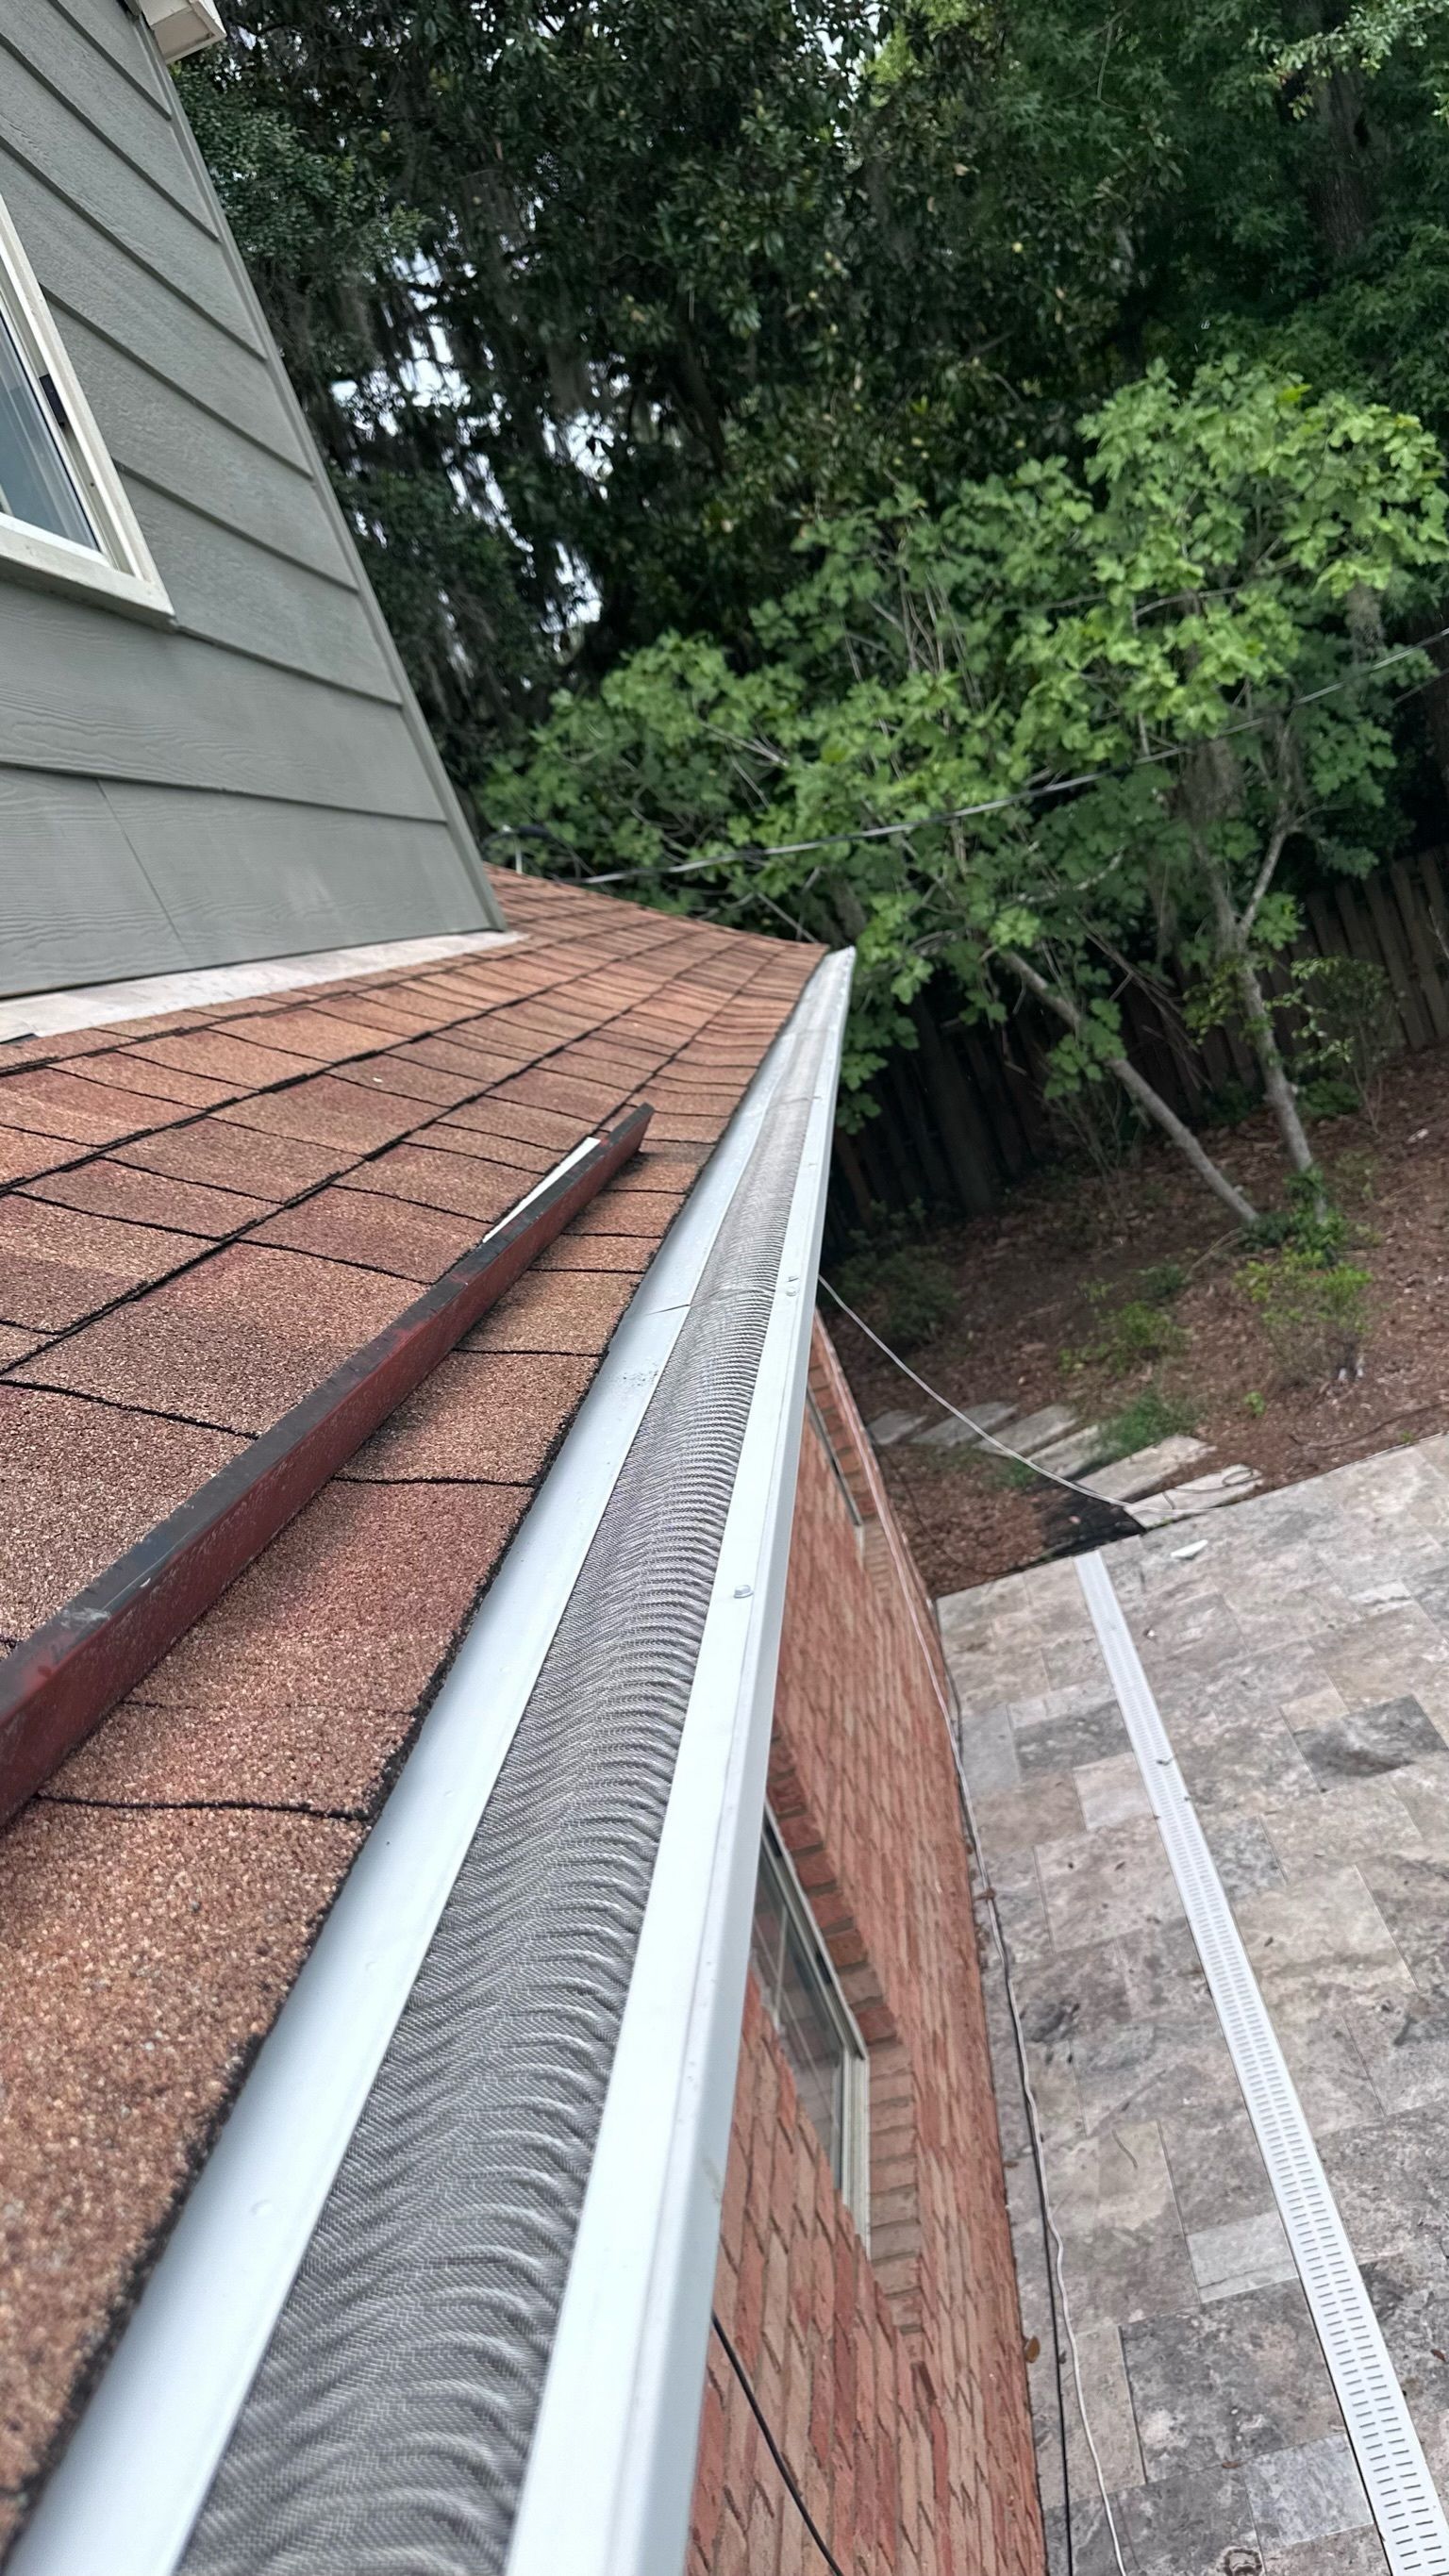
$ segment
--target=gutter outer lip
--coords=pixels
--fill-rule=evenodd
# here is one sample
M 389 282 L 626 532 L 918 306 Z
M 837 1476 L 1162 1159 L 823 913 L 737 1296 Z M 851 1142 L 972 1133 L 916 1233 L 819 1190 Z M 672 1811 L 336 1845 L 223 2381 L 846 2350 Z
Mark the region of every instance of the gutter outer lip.
M 852 951 L 815 970 L 634 1297 L 565 1442 L 473 1621 L 383 1810 L 358 1856 L 160 2254 L 116 2349 L 4 2565 L 9 2576 L 172 2576 L 176 2570 L 633 1440 L 663 1373 L 768 1110 L 796 1064 L 802 1018 L 826 996 L 840 1036 Z

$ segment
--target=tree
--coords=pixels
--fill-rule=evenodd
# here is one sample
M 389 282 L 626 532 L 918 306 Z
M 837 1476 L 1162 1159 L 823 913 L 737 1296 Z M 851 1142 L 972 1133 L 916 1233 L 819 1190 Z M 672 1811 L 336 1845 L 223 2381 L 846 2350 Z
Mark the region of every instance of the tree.
M 1264 959 L 1289 942 L 1298 917 L 1282 871 L 1305 859 L 1362 872 L 1390 808 L 1395 694 L 1429 667 L 1409 648 L 1382 647 L 1382 612 L 1409 608 L 1449 553 L 1437 447 L 1413 418 L 1229 365 L 1203 371 L 1184 394 L 1158 365 L 1082 421 L 1083 467 L 1047 458 L 960 488 L 947 508 L 931 511 L 914 492 L 815 524 L 800 541 L 810 567 L 784 598 L 755 612 L 752 656 L 729 655 L 710 639 L 667 637 L 619 666 L 595 697 L 567 696 L 489 783 L 491 813 L 552 828 L 597 872 L 622 868 L 682 900 L 856 941 L 862 994 L 845 1079 L 858 1088 L 892 1044 L 912 1044 L 911 998 L 941 968 L 974 1010 L 1000 1017 L 1011 987 L 1030 990 L 1063 1026 L 1054 1076 L 1063 1085 L 1115 1077 L 1242 1218 L 1248 1205 L 1126 1057 L 1118 992 L 1177 951 L 1233 996 L 1250 1030 L 1290 1164 L 1306 1173 L 1312 1160 L 1262 985 Z

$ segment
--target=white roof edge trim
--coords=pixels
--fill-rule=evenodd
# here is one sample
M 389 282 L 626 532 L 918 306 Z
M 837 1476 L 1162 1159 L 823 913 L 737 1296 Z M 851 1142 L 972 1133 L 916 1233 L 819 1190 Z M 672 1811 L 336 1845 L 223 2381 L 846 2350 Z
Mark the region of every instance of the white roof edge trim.
M 525 933 L 480 929 L 365 944 L 212 967 L 177 969 L 111 983 L 57 989 L 0 1000 L 0 1043 L 19 1037 L 47 1036 L 236 999 L 244 999 L 411 965 L 420 967 L 520 943 Z
M 9 2576 L 173 2576 L 630 1448 L 674 1346 L 770 1105 L 798 1064 L 802 1033 L 828 990 L 842 1015 L 849 978 L 828 958 L 808 984 L 640 1285 L 573 1425 L 471 1626 L 400 1775 L 239 2095 L 66 2450 L 6 2563 Z
M 139 0 L 141 13 L 155 35 L 159 51 L 168 64 L 226 41 L 226 29 L 212 0 Z
M 805 1144 L 626 2006 L 507 2565 L 509 2576 L 668 2576 L 684 2564 L 741 2024 L 837 1079 L 852 960 L 848 953 L 827 959 L 809 989 L 827 1038 L 816 1059 Z

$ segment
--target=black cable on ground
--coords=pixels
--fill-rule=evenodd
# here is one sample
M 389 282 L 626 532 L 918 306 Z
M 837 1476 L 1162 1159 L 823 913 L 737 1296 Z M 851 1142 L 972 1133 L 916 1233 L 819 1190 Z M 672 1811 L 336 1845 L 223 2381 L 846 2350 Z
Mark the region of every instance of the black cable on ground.
M 763 2437 L 780 2476 L 831 2576 L 845 2575 L 820 2531 L 805 2501 L 800 2487 L 769 2424 L 744 2366 L 717 2313 L 712 2311 L 713 2327 Z

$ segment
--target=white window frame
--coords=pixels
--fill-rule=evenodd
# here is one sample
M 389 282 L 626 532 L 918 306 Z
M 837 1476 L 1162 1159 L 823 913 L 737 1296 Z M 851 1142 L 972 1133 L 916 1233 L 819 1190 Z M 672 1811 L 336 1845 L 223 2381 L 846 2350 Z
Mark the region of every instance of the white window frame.
M 860 2028 L 841 1988 L 837 1972 L 772 1811 L 766 1807 L 760 1847 L 769 1854 L 786 1911 L 799 1942 L 815 1966 L 827 2014 L 842 2044 L 841 2168 L 838 2189 L 868 2253 L 869 2249 L 870 2191 L 869 2162 L 869 2056 Z
M 0 512 L 0 575 L 13 574 L 39 586 L 83 594 L 139 617 L 168 622 L 175 612 L 71 363 L 8 210 L 0 198 L 0 302 L 47 421 L 55 419 L 41 379 L 50 376 L 68 425 L 57 433 L 57 443 L 98 539 L 99 552 Z

